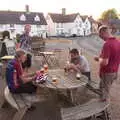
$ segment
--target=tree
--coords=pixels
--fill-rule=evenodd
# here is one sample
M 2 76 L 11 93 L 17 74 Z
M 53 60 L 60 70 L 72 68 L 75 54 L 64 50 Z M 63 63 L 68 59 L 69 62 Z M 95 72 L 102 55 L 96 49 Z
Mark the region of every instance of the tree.
M 113 9 L 109 9 L 103 12 L 100 18 L 101 19 L 105 21 L 111 19 L 118 19 L 119 17 L 118 13 L 117 13 L 116 9 L 112 8 Z

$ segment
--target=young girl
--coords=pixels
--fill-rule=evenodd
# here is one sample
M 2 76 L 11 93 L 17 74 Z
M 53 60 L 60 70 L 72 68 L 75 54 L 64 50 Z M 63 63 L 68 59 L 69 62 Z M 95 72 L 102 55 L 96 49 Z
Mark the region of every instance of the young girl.
M 32 64 L 32 55 L 28 53 L 27 53 L 26 57 L 27 57 L 24 63 L 22 63 L 22 67 L 24 71 L 24 72 L 28 73 L 28 71 Z

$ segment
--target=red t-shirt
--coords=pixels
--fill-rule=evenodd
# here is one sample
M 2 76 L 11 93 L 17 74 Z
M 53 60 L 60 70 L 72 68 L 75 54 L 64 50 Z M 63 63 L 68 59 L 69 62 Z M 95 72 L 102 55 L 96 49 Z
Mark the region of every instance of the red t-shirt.
M 120 40 L 119 42 L 116 38 L 112 37 L 113 38 L 109 38 L 104 45 L 102 49 L 100 57 L 104 59 L 108 59 L 108 64 L 106 66 L 102 66 L 101 64 L 100 68 L 100 75 L 106 73 L 111 73 L 118 72 L 118 68 L 120 63 Z
M 21 63 L 20 64 L 18 60 L 16 60 L 14 64 L 15 71 L 14 71 L 17 75 L 17 79 L 16 83 L 17 83 L 15 86 L 15 88 L 18 88 L 21 81 L 22 82 L 21 80 L 20 82 L 20 77 L 23 73 L 23 71 Z

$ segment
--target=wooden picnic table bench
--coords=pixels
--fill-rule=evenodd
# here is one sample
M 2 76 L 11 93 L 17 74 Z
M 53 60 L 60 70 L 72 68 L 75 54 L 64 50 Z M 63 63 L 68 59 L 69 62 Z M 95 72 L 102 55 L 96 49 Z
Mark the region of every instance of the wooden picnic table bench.
M 109 108 L 109 103 L 105 102 L 101 102 L 98 100 L 94 100 L 92 101 L 93 100 L 89 101 L 89 102 L 82 105 L 78 105 L 73 107 L 63 108 L 61 108 L 61 112 L 62 120 L 86 120 L 84 119 L 89 118 L 89 120 L 111 120 L 110 112 L 108 106 Z
M 4 97 L 5 99 L 2 106 L 1 107 L 5 104 L 5 100 L 14 108 L 17 110 L 16 114 L 14 115 L 12 120 L 21 120 L 25 114 L 27 110 L 31 107 L 33 103 L 39 102 L 42 100 L 37 97 L 38 96 L 28 94 L 24 93 L 26 94 L 22 93 L 24 94 L 15 94 L 10 92 L 8 86 L 6 86 L 4 90 Z

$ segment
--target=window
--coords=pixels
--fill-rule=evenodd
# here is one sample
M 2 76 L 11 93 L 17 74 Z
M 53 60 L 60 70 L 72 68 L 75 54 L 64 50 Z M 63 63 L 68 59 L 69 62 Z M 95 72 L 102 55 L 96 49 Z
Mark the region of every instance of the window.
M 57 36 L 59 34 L 59 30 L 56 30 Z
M 37 22 L 40 21 L 40 18 L 37 14 L 36 17 L 33 19 Z
M 71 34 L 71 29 L 69 29 L 69 34 Z
M 90 32 L 90 30 L 87 30 L 88 35 Z
M 78 24 L 76 24 L 75 27 L 78 27 Z
M 62 28 L 61 33 L 64 33 L 63 29 Z
M 57 24 L 56 27 L 59 28 L 59 23 L 55 23 Z
M 86 21 L 85 27 L 87 28 L 88 27 L 88 23 Z
M 24 14 L 23 13 L 20 17 L 20 21 L 26 21 L 26 18 Z
M 61 28 L 63 28 L 63 23 L 61 23 Z

